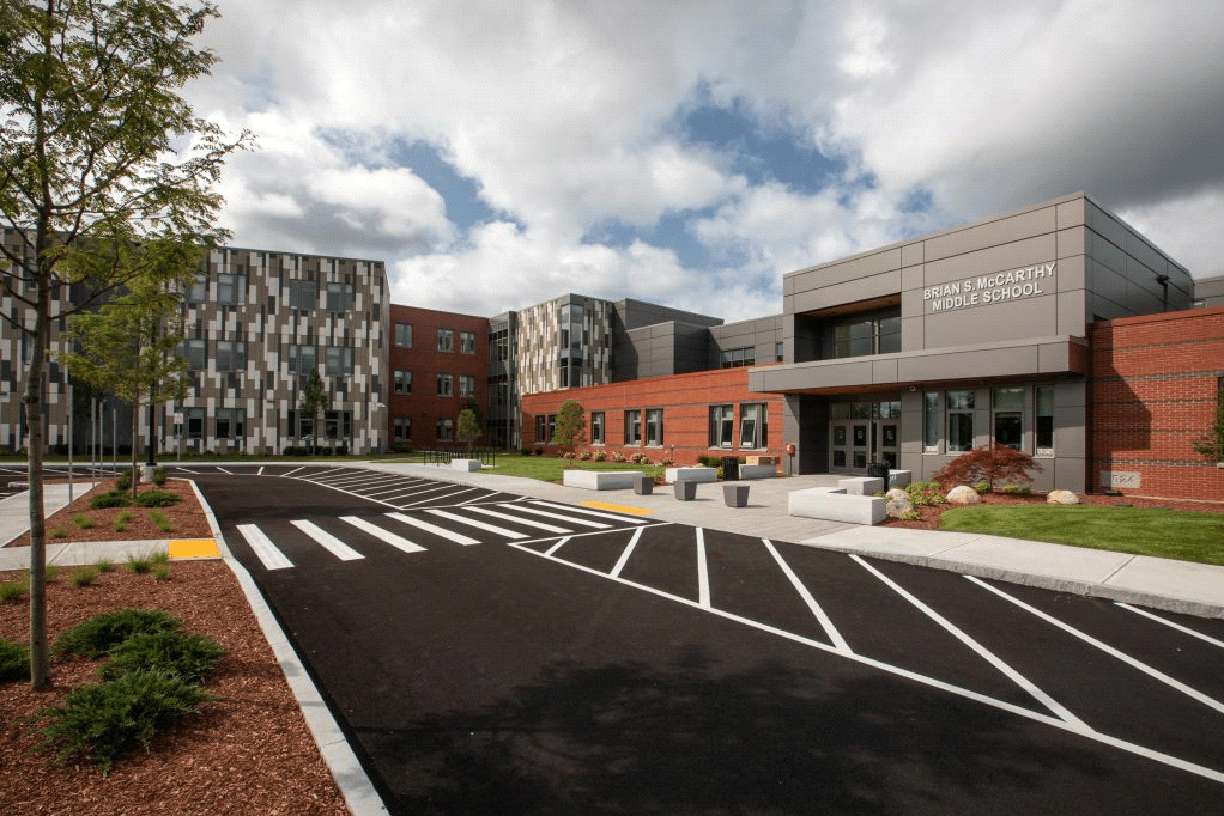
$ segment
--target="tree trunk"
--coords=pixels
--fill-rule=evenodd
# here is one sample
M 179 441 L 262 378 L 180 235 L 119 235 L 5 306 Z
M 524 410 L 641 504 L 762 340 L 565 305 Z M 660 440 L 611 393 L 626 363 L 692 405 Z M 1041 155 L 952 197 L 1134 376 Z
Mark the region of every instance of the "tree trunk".
M 51 685 L 46 613 L 46 549 L 43 488 L 44 432 L 43 418 L 45 362 L 49 329 L 49 287 L 45 280 L 39 279 L 33 348 L 25 395 L 28 456 L 30 537 L 30 656 L 31 688 L 38 692 L 49 690 Z
M 138 437 L 139 400 L 134 400 L 132 404 L 131 430 L 132 480 L 132 500 L 134 504 L 137 500 L 139 484 L 140 480 L 137 473 L 139 462 L 137 441 Z

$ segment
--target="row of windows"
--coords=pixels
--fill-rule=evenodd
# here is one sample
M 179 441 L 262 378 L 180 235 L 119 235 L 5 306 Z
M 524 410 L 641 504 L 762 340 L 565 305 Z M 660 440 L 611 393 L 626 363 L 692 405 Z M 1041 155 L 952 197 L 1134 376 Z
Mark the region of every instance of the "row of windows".
M 212 357 L 216 372 L 240 372 L 245 370 L 247 358 L 245 341 L 213 341 L 214 350 Z M 318 348 L 314 346 L 289 345 L 287 355 L 288 373 L 304 376 L 317 369 L 319 362 Z M 353 372 L 353 348 L 330 346 L 324 349 L 324 375 L 331 377 L 350 376 Z M 206 371 L 208 362 L 208 340 L 184 340 L 180 353 L 187 361 L 189 371 Z
M 393 375 L 393 393 L 402 394 L 412 394 L 412 388 L 413 378 L 411 370 L 394 370 Z M 435 375 L 435 394 L 439 396 L 455 396 L 454 388 L 455 376 L 451 374 L 440 374 Z M 459 390 L 458 396 L 465 398 L 474 398 L 476 393 L 476 379 L 474 375 L 458 374 Z
M 246 410 L 239 408 L 216 408 L 213 414 L 213 437 L 220 439 L 243 439 L 246 435 Z M 323 432 L 328 439 L 349 438 L 352 434 L 352 411 L 326 411 L 321 414 Z M 183 415 L 184 425 L 179 431 L 187 439 L 203 439 L 208 422 L 207 410 L 202 407 L 189 407 L 180 410 Z M 297 410 L 288 410 L 281 432 L 290 437 L 315 437 L 317 417 L 303 416 Z
M 220 273 L 216 275 L 212 285 L 215 303 L 225 305 L 245 305 L 247 301 L 248 277 L 243 274 Z M 311 312 L 319 306 L 319 284 L 312 280 L 290 280 L 288 303 L 291 308 Z M 324 295 L 324 309 L 333 312 L 347 312 L 355 309 L 355 290 L 352 284 L 334 282 L 325 284 Z M 209 277 L 201 272 L 188 287 L 184 295 L 184 300 L 191 304 L 205 303 L 209 301 Z
M 413 348 L 413 326 L 409 323 L 394 323 L 394 343 L 397 348 Z M 455 332 L 451 329 L 438 328 L 436 338 L 436 350 L 442 352 L 454 352 Z M 476 333 L 465 331 L 459 331 L 459 349 L 462 354 L 474 354 L 476 350 Z
M 720 366 L 722 369 L 756 365 L 756 350 L 755 346 L 721 350 L 720 355 Z M 783 362 L 784 354 L 784 347 L 782 342 L 776 342 L 774 350 L 774 362 Z
M 392 434 L 393 441 L 412 441 L 412 419 L 408 417 L 395 417 L 393 421 Z M 436 418 L 435 423 L 435 441 L 454 441 L 454 420 L 450 418 Z
M 1026 404 L 1028 389 L 1021 387 L 1001 387 L 992 389 L 989 409 L 994 442 L 1022 451 L 1025 445 L 1025 435 L 1031 421 L 1033 454 L 1039 457 L 1054 457 L 1054 389 L 1051 385 L 1032 388 L 1033 404 L 1030 409 Z M 977 392 L 970 390 L 951 390 L 943 392 L 927 392 L 924 396 L 923 450 L 928 453 L 938 453 L 941 429 L 946 428 L 946 449 L 948 453 L 967 451 L 974 448 Z
M 662 408 L 628 409 L 623 412 L 623 446 L 662 446 L 664 442 L 664 413 Z M 739 424 L 738 447 L 746 449 L 764 449 L 768 447 L 768 411 L 766 403 L 744 403 L 739 406 L 740 419 Z M 736 446 L 735 404 L 709 406 L 709 448 L 732 448 Z M 591 412 L 589 423 L 591 444 L 606 445 L 606 412 Z M 536 420 L 536 440 L 551 440 L 556 431 L 556 415 L 537 415 Z

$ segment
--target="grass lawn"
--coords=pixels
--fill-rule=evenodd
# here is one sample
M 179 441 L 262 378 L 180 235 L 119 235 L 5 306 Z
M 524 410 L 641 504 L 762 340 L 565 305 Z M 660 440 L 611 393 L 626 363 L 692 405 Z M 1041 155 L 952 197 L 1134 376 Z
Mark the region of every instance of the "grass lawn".
M 502 475 L 520 476 L 550 482 L 561 482 L 563 478 L 563 470 L 567 468 L 591 470 L 637 470 L 652 476 L 661 474 L 665 468 L 658 466 L 648 466 L 629 463 L 600 462 L 572 460 L 550 457 L 533 456 L 499 455 L 496 461 L 496 468 L 486 472 Z
M 1001 506 L 971 506 L 947 511 L 941 517 L 941 530 L 979 533 L 1190 561 L 1224 566 L 1224 513 L 1090 506 L 1027 506 L 1005 505 Z

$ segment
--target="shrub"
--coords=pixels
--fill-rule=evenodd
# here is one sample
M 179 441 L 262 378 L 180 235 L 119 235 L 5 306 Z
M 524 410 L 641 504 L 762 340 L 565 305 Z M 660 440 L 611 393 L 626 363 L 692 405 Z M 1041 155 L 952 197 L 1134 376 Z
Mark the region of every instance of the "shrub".
M 133 482 L 137 480 L 136 473 L 133 469 L 126 469 L 119 475 L 115 488 L 117 492 L 125 491 L 131 489 Z
M 163 513 L 157 510 L 150 510 L 149 517 L 161 532 L 170 532 L 175 528 L 170 519 Z
M 625 458 L 624 454 L 618 451 L 613 453 L 612 457 L 612 461 L 616 463 L 625 463 Z
M 64 538 L 68 536 L 66 532 L 63 528 L 57 527 L 50 530 L 50 534 L 52 538 Z
M 601 450 L 596 452 L 593 457 L 594 461 L 598 462 L 602 462 L 606 461 L 607 457 L 607 453 Z
M 0 683 L 28 678 L 30 674 L 29 653 L 29 647 L 0 637 Z
M 131 520 L 132 516 L 131 512 L 125 510 L 116 516 L 114 527 L 117 532 L 121 532 L 126 531 L 128 524 Z
M 96 567 L 90 566 L 84 566 L 73 572 L 69 580 L 75 587 L 80 588 L 92 584 L 97 577 L 98 571 Z
M 152 568 L 152 575 L 155 580 L 160 581 L 165 581 L 170 579 L 171 575 L 170 565 L 166 564 L 158 564 Z
M 79 755 L 86 755 L 101 767 L 104 776 L 110 772 L 116 759 L 136 746 L 149 750 L 151 738 L 156 731 L 197 710 L 200 703 L 216 699 L 198 686 L 170 673 L 151 671 L 138 671 L 121 675 L 113 680 L 76 689 L 65 696 L 63 703 L 41 710 L 37 719 L 49 721 L 38 729 L 44 738 L 37 748 L 41 750 L 55 749 L 55 761 L 60 763 Z
M 975 490 L 980 493 L 985 492 L 989 492 L 991 489 L 991 483 L 984 481 L 979 481 L 973 485 Z
M 584 450 L 579 454 L 578 458 L 582 461 L 589 461 L 592 457 L 591 452 Z
M 188 682 L 202 683 L 207 675 L 225 654 L 225 649 L 210 638 L 201 635 L 176 631 L 159 632 L 134 635 L 113 648 L 107 661 L 98 672 L 103 679 L 113 679 L 123 674 L 144 671 L 160 671 L 170 673 Z
M 659 463 L 660 466 L 665 467 L 671 467 L 674 465 L 673 460 L 669 457 L 664 457 Z
M 136 501 L 139 505 L 147 507 L 164 507 L 172 505 L 180 500 L 176 494 L 160 490 L 149 490 L 139 494 Z
M 1028 475 L 1028 470 L 1039 472 L 1044 468 L 1025 452 L 994 442 L 990 448 L 984 447 L 965 452 L 951 461 L 934 475 L 934 480 L 945 484 L 956 485 L 972 485 L 979 482 L 985 482 L 991 486 L 1003 486 L 1007 484 L 1023 485 L 1031 483 L 1032 477 Z
M 182 622 L 178 618 L 163 611 L 127 608 L 113 612 L 100 614 L 62 633 L 56 640 L 53 651 L 56 656 L 63 658 L 78 656 L 94 659 L 101 656 L 130 637 L 140 634 L 178 630 Z
M 45 565 L 45 576 L 47 581 L 50 582 L 57 579 L 62 569 L 59 565 L 50 563 Z
M 167 480 L 167 472 L 165 467 L 158 467 L 152 470 L 152 482 L 159 487 L 163 486 Z
M 536 456 L 543 456 L 545 450 L 541 447 L 536 447 L 535 452 Z
M 108 559 L 101 559 L 95 565 L 100 573 L 108 573 L 114 571 L 115 567 L 114 562 Z
M 532 450 L 527 447 L 522 447 L 519 452 L 521 456 L 532 456 Z
M 103 509 L 107 508 L 128 506 L 131 502 L 130 497 L 124 492 L 118 490 L 100 494 L 91 499 L 89 505 L 91 509 Z
M 18 601 L 25 597 L 28 592 L 28 579 L 17 578 L 6 581 L 0 583 L 0 602 Z
M 911 510 L 901 514 L 898 518 L 905 520 L 920 520 L 922 516 L 919 512 L 915 510 Z
M 943 504 L 947 501 L 942 494 L 942 489 L 939 482 L 913 482 L 904 488 L 913 506 L 923 506 Z
M 89 529 L 97 525 L 94 519 L 85 515 L 78 515 L 73 517 L 73 521 L 80 529 Z

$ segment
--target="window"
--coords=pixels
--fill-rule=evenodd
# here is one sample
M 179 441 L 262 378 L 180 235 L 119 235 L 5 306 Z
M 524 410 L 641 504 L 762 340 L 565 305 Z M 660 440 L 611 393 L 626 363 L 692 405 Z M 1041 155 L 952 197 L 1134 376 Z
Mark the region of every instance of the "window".
M 640 445 L 642 440 L 642 422 L 641 411 L 637 409 L 624 411 L 624 445 Z
M 740 448 L 764 449 L 768 447 L 767 432 L 767 405 L 762 403 L 742 404 L 740 408 Z
M 450 374 L 436 374 L 436 392 L 438 396 L 444 396 L 449 397 L 454 395 L 453 386 L 454 377 Z
M 245 409 L 229 408 L 217 408 L 215 416 L 215 434 L 218 439 L 242 439 L 245 435 Z
M 554 438 L 556 434 L 557 418 L 557 414 L 549 414 L 547 418 L 547 439 L 550 443 Z
M 924 424 L 923 451 L 929 453 L 937 453 L 939 449 L 939 440 L 941 421 L 939 405 L 939 392 L 926 392 L 924 396 Z
M 994 441 L 1020 451 L 1023 445 L 1024 415 L 1024 401 L 1026 389 L 1022 387 L 1008 387 L 993 389 Z
M 318 301 L 318 287 L 316 282 L 312 280 L 292 280 L 288 283 L 290 288 L 289 307 L 303 311 L 310 311 L 316 308 Z
M 475 376 L 467 374 L 459 374 L 459 396 L 462 398 L 474 398 L 476 390 L 475 386 L 476 384 Z
M 591 437 L 591 443 L 601 445 L 605 444 L 604 430 L 605 426 L 605 412 L 592 412 L 590 421 Z
M 245 343 L 240 341 L 224 341 L 218 340 L 216 344 L 216 371 L 221 372 L 236 372 L 243 371 L 246 366 Z
M 207 346 L 205 340 L 186 340 L 183 344 L 182 355 L 186 358 L 189 371 L 205 371 L 207 366 Z
M 968 451 L 972 449 L 974 440 L 973 423 L 973 411 L 975 404 L 975 392 L 970 390 L 964 391 L 946 391 L 948 424 L 947 451 Z
M 460 333 L 460 352 L 466 354 L 475 354 L 476 348 L 476 338 L 474 333 L 464 331 Z
M 245 304 L 245 300 L 247 285 L 246 275 L 224 274 L 217 274 L 217 300 L 218 304 L 237 305 Z
M 407 348 L 412 348 L 412 325 L 407 323 L 394 323 L 394 341 L 396 347 Z
M 831 358 L 841 358 L 900 352 L 901 348 L 901 318 L 899 314 L 865 319 L 859 319 L 833 326 L 832 338 Z
M 317 369 L 317 349 L 313 346 L 306 346 L 290 345 L 289 350 L 289 373 L 301 376 L 306 376 Z
M 775 342 L 775 362 L 784 362 L 784 344 L 781 342 Z
M 549 441 L 547 425 L 547 415 L 536 415 L 536 433 L 535 438 L 537 443 L 546 443 Z
M 408 417 L 395 417 L 393 421 L 393 440 L 410 440 L 412 437 L 412 420 Z
M 203 439 L 204 435 L 205 417 L 205 409 L 200 407 L 186 409 L 186 430 L 188 439 Z
M 348 312 L 354 308 L 354 287 L 350 284 L 333 282 L 327 284 L 326 293 L 326 310 L 333 312 Z
M 333 410 L 325 412 L 325 427 L 327 439 L 346 439 L 351 437 L 352 431 L 351 425 L 352 411 L 337 411 Z
M 189 284 L 184 295 L 185 301 L 189 303 L 203 303 L 207 301 L 208 276 L 204 273 L 196 273 L 191 284 Z
M 291 437 L 300 438 L 312 438 L 314 434 L 315 417 L 304 415 L 299 411 L 290 409 L 288 412 L 287 423 L 287 435 Z
M 726 368 L 748 366 L 755 365 L 755 347 L 740 347 L 742 348 L 728 349 L 721 351 L 721 368 Z
M 733 405 L 726 405 L 710 406 L 709 439 L 709 447 L 714 448 L 732 448 L 734 443 L 734 410 Z
M 443 352 L 452 352 L 454 349 L 454 332 L 450 329 L 437 329 L 437 350 Z
M 397 370 L 393 372 L 393 387 L 394 393 L 407 394 L 412 394 L 412 372 L 409 370 Z
M 646 444 L 653 446 L 661 446 L 663 437 L 663 409 L 659 408 L 647 409 L 646 414 Z
M 325 374 L 330 377 L 337 377 L 348 376 L 352 374 L 353 360 L 353 353 L 351 348 L 329 346 L 325 349 L 326 361 Z
M 1050 386 L 1035 388 L 1035 456 L 1042 457 L 1051 457 L 1055 455 L 1054 446 L 1054 388 Z
M 437 441 L 453 441 L 454 437 L 454 431 L 453 420 L 449 418 L 437 418 L 435 425 L 435 435 Z

